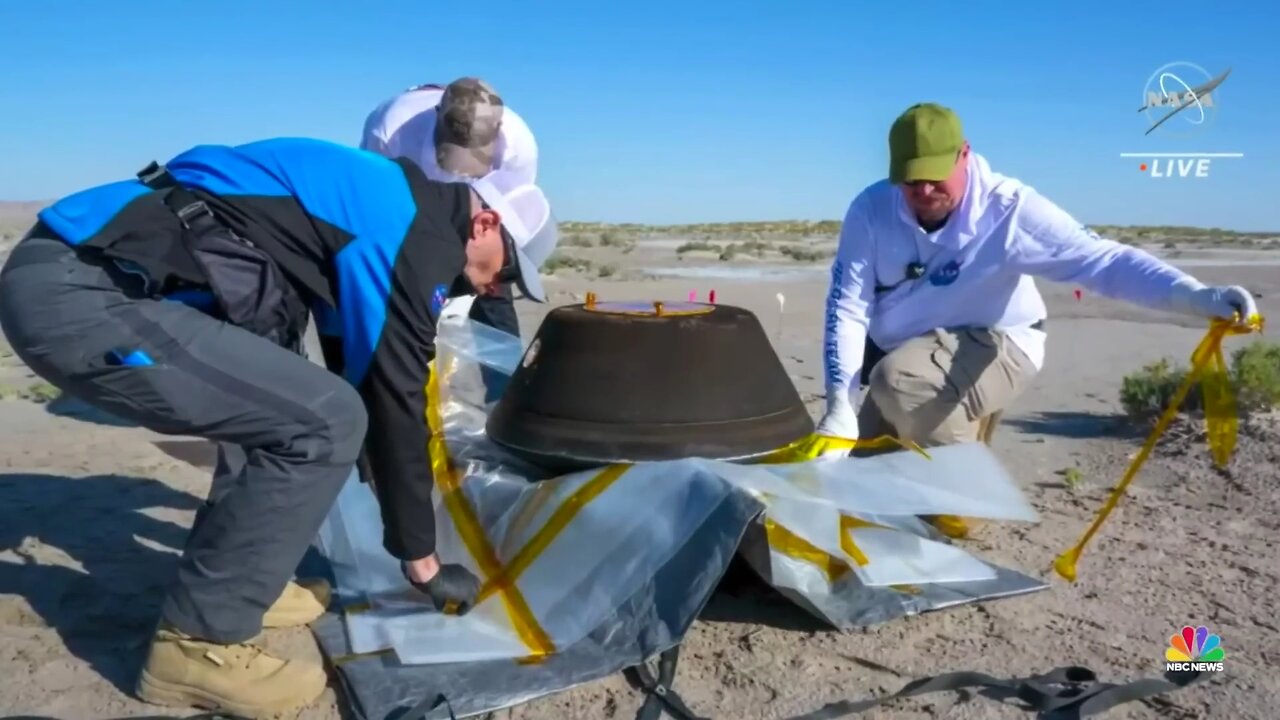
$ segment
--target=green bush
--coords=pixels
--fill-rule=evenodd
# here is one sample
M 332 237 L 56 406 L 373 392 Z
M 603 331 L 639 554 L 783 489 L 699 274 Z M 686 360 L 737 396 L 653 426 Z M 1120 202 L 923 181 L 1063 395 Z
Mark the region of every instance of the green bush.
M 829 252 L 825 250 L 816 248 L 811 248 L 799 245 L 785 245 L 778 248 L 780 253 L 798 262 L 815 262 L 823 260 L 830 256 Z
M 606 264 L 597 268 L 597 276 L 600 278 L 607 278 L 617 274 L 617 267 L 612 264 Z
M 744 242 L 732 243 L 723 248 L 719 256 L 719 260 L 724 261 L 732 260 L 740 254 L 748 254 L 758 258 L 763 258 L 770 248 L 769 244 L 756 240 L 749 240 Z
M 1142 422 L 1154 420 L 1170 405 L 1178 388 L 1186 378 L 1187 368 L 1172 365 L 1168 359 L 1163 358 L 1145 365 L 1137 372 L 1124 377 L 1120 391 L 1120 401 L 1125 413 L 1132 419 Z M 1183 412 L 1195 412 L 1202 408 L 1198 383 L 1188 394 L 1181 406 Z
M 636 241 L 611 232 L 605 231 L 600 234 L 599 243 L 600 247 L 631 248 Z
M 543 271 L 549 274 L 553 274 L 557 271 L 562 269 L 573 270 L 588 270 L 592 267 L 592 263 L 588 259 L 578 257 L 555 251 L 545 262 L 542 268 Z
M 595 243 L 590 237 L 580 234 L 567 234 L 562 241 L 561 244 L 568 247 L 594 247 Z
M 697 240 L 683 243 L 676 250 L 677 255 L 695 251 L 721 252 L 722 248 L 718 245 L 704 240 Z
M 1280 404 L 1280 345 L 1257 340 L 1232 352 L 1228 368 L 1228 377 L 1240 414 L 1271 410 Z M 1120 402 L 1125 412 L 1130 418 L 1142 422 L 1154 421 L 1171 403 L 1175 394 L 1185 379 L 1190 368 L 1171 364 L 1167 358 L 1146 364 L 1141 370 L 1123 378 L 1120 393 Z M 1181 412 L 1192 414 L 1203 412 L 1203 398 L 1198 381 L 1188 393 L 1180 408 Z
M 1257 340 L 1240 348 L 1231 355 L 1231 373 L 1239 405 L 1250 410 L 1260 409 L 1265 410 L 1280 404 L 1280 345 Z

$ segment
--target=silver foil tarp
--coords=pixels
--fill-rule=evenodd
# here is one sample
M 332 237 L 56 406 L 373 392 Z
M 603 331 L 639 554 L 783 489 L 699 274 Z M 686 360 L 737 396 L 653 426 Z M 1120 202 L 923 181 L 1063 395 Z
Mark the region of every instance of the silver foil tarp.
M 438 552 L 442 562 L 463 563 L 495 589 L 463 617 L 438 613 L 401 577 L 398 562 L 382 548 L 382 524 L 373 491 L 352 474 L 319 534 L 316 547 L 329 565 L 342 606 L 312 626 L 360 718 L 392 718 L 423 700 L 444 694 L 458 718 L 502 709 L 612 674 L 676 645 L 704 606 L 736 553 L 786 598 L 840 630 L 956 605 L 1032 592 L 1048 587 L 1038 579 L 980 560 L 944 538 L 918 516 L 940 514 L 1031 523 L 1039 518 L 988 447 L 976 443 L 929 449 L 927 457 L 908 450 L 870 457 L 744 466 L 698 458 L 607 467 L 547 478 L 485 439 L 486 404 L 522 358 L 520 340 L 466 318 L 467 302 L 448 305 L 439 323 L 431 402 L 437 456 L 444 451 L 453 462 L 452 480 L 435 479 Z

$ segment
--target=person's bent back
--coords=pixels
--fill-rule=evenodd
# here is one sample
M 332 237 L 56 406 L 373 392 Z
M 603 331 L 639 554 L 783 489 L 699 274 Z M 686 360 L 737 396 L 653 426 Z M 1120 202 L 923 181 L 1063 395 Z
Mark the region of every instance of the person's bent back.
M 442 564 L 436 557 L 425 396 L 439 304 L 431 299 L 460 286 L 487 296 L 513 281 L 533 300 L 545 300 L 536 270 L 555 245 L 555 221 L 540 190 L 493 178 L 472 184 L 431 182 L 415 164 L 312 139 L 276 139 L 239 146 L 199 146 L 130 179 L 75 193 L 46 209 L 0 270 L 0 326 L 20 359 L 50 383 L 112 414 L 157 432 L 198 436 L 220 444 L 220 456 L 207 503 L 197 515 L 138 684 L 139 697 L 157 703 L 213 706 L 251 717 L 308 704 L 324 690 L 326 675 L 318 664 L 274 658 L 249 644 L 262 628 L 302 624 L 323 614 L 328 595 L 289 579 L 363 451 L 382 510 L 387 551 L 401 560 L 407 580 L 434 607 L 467 610 L 479 587 L 476 578 L 461 565 Z M 325 335 L 326 369 L 307 360 L 297 349 L 311 309 Z

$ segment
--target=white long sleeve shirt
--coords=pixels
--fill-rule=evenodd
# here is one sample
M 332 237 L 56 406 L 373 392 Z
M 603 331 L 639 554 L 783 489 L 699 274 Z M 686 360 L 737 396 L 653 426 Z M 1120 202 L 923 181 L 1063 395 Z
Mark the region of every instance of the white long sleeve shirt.
M 405 156 L 417 162 L 429 178 L 447 183 L 464 180 L 439 167 L 436 157 L 434 139 L 437 106 L 444 92 L 444 86 L 426 85 L 409 89 L 381 103 L 368 115 L 364 124 L 360 147 L 390 158 Z M 508 106 L 504 108 L 493 168 L 516 174 L 523 183 L 532 184 L 536 181 L 538 153 L 537 144 L 529 127 L 517 113 Z
M 931 233 L 922 230 L 898 188 L 884 179 L 868 187 L 851 202 L 841 229 L 826 306 L 824 360 L 828 406 L 846 400 L 853 406 L 868 334 L 885 352 L 936 328 L 984 327 L 1003 330 L 1038 370 L 1044 363 L 1046 334 L 1031 326 L 1046 317 L 1046 308 L 1033 277 L 1073 283 L 1100 295 L 1158 309 L 1177 309 L 1179 298 L 1202 286 L 1196 279 L 1139 249 L 1099 237 L 1030 186 L 992 171 L 983 157 L 970 152 L 968 185 L 963 200 L 943 227 Z M 909 263 L 924 264 L 925 276 L 906 280 Z M 874 288 L 902 282 L 890 290 L 877 294 Z

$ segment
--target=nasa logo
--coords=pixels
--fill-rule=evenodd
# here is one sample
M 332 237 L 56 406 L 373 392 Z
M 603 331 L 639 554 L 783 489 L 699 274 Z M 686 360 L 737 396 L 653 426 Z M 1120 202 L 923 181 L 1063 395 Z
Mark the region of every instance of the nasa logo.
M 439 284 L 434 288 L 431 299 L 430 308 L 431 315 L 438 317 L 448 299 L 448 286 L 444 284 Z
M 1225 79 L 1230 72 L 1229 68 L 1216 77 L 1200 66 L 1190 62 L 1176 61 L 1158 68 L 1148 79 L 1143 90 L 1143 104 L 1140 109 L 1150 125 L 1144 134 L 1149 134 L 1159 127 L 1164 127 L 1162 133 L 1166 135 L 1192 135 L 1207 130 L 1217 116 L 1218 104 L 1213 92 Z M 1178 122 L 1164 125 L 1176 116 L 1180 118 Z
M 1143 135 L 1149 135 L 1158 128 L 1162 137 L 1188 137 L 1197 135 L 1208 129 L 1216 119 L 1220 106 L 1218 88 L 1232 71 L 1229 67 L 1215 77 L 1198 64 L 1178 60 L 1162 66 L 1150 75 L 1142 89 L 1142 104 L 1139 109 L 1148 125 Z M 1243 158 L 1243 152 L 1144 152 L 1121 153 L 1121 157 L 1134 157 L 1144 159 L 1139 165 L 1139 171 L 1151 178 L 1167 178 L 1174 177 L 1204 179 L 1209 177 L 1213 158 Z
M 930 275 L 929 280 L 932 285 L 937 286 L 946 286 L 955 282 L 959 275 L 961 264 L 956 260 L 952 260 L 941 267 L 936 271 Z

